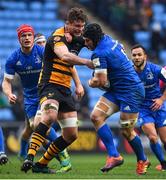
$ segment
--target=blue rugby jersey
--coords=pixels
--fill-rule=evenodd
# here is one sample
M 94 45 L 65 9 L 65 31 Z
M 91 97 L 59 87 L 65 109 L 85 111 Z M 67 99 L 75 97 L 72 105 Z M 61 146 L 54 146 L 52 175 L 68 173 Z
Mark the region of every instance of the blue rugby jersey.
M 95 70 L 107 69 L 108 77 L 109 83 L 110 81 L 110 86 L 109 91 L 113 91 L 121 94 L 130 92 L 134 88 L 139 87 L 137 86 L 141 84 L 141 82 L 137 74 L 134 69 L 132 61 L 130 61 L 125 53 L 122 45 L 117 41 L 113 39 L 109 36 L 108 35 L 104 35 L 104 36 L 99 43 L 96 48 L 93 52 L 91 59 L 95 65 Z
M 152 99 L 159 98 L 162 96 L 161 89 L 160 91 L 159 81 L 161 80 L 165 82 L 166 82 L 166 70 L 163 68 L 153 63 L 147 61 L 147 62 L 142 72 L 137 72 L 137 73 L 144 85 L 145 89 L 145 98 L 143 103 L 142 106 L 149 108 L 153 103 Z
M 5 65 L 5 77 L 10 78 L 8 79 L 13 79 L 16 72 L 20 77 L 23 89 L 24 97 L 24 103 L 27 104 L 32 103 L 28 101 L 37 99 L 38 100 L 37 90 L 37 86 L 40 72 L 42 67 L 42 62 L 44 50 L 44 48 L 40 46 L 35 44 L 33 47 L 31 52 L 29 53 L 31 54 L 24 54 L 21 50 L 21 48 L 19 48 L 12 53 L 8 58 Z

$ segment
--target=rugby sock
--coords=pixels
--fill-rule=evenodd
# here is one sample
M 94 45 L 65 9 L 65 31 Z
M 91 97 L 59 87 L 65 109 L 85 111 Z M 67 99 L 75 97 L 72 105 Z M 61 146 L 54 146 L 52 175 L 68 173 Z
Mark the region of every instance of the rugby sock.
M 28 154 L 29 155 L 35 156 L 37 151 L 38 151 L 41 146 L 45 141 L 46 134 L 49 128 L 50 127 L 48 127 L 44 124 L 43 123 L 39 123 L 39 124 L 36 129 L 32 135 L 29 147 Z
M 29 142 L 26 140 L 22 138 L 21 139 L 20 145 L 21 145 L 20 149 L 19 156 L 23 158 L 26 158 L 28 150 Z
M 161 145 L 160 146 L 159 142 L 155 143 L 150 143 L 150 145 L 151 149 L 156 156 L 159 161 L 162 162 L 164 161 L 164 155 Z
M 104 124 L 104 125 L 100 127 L 97 131 L 97 133 L 100 138 L 104 144 L 108 152 L 108 155 L 111 157 L 118 157 L 119 155 L 119 154 L 114 144 L 113 139 L 112 133 L 111 130 L 107 124 Z
M 142 144 L 140 138 L 136 135 L 133 140 L 129 141 L 128 141 L 131 146 L 137 157 L 137 161 L 142 160 L 142 161 L 146 161 L 147 159 L 147 158 L 144 152 Z
M 60 152 L 64 150 L 66 147 L 70 145 L 70 144 L 65 141 L 61 135 L 60 137 L 59 137 L 53 142 L 52 142 L 47 150 L 44 154 L 43 156 L 39 161 L 40 165 L 41 164 L 47 165 L 52 159 L 56 155 Z
M 51 141 L 51 142 L 55 140 L 58 136 L 54 128 L 51 127 L 47 136 L 47 139 Z
M 166 144 L 164 144 L 164 148 L 166 152 Z
M 0 152 L 4 152 L 5 151 L 4 148 L 4 137 L 3 132 L 1 126 L 0 128 Z

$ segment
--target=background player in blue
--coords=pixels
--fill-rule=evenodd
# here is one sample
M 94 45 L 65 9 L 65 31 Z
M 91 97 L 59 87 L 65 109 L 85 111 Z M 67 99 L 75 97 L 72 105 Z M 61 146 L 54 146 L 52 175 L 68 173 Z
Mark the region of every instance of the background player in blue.
M 106 119 L 114 113 L 120 111 L 120 122 L 122 133 L 128 141 L 135 153 L 137 157 L 137 166 L 136 170 L 137 174 L 141 175 L 146 173 L 150 163 L 147 159 L 143 149 L 142 144 L 140 139 L 134 130 L 134 126 L 137 120 L 139 109 L 140 111 L 140 105 L 143 100 L 144 96 L 144 88 L 130 61 L 129 60 L 126 55 L 121 44 L 114 40 L 109 36 L 104 34 L 100 26 L 100 25 L 93 23 L 86 26 L 83 34 L 86 46 L 91 50 L 94 50 L 91 58 L 95 67 L 94 76 L 89 81 L 89 86 L 93 88 L 97 88 L 104 87 L 106 91 L 103 95 L 99 100 L 93 110 L 91 114 L 91 119 L 99 136 L 102 140 L 105 145 L 108 152 L 108 157 L 105 166 L 101 170 L 104 172 L 106 172 L 113 168 L 122 164 L 123 163 L 123 159 L 115 148 L 111 131 L 107 124 L 105 123 Z
M 8 161 L 7 155 L 5 153 L 4 137 L 3 132 L 1 126 L 0 129 L 0 165 L 6 164 Z
M 24 102 L 25 110 L 28 120 L 26 123 L 25 129 L 23 131 L 21 141 L 21 147 L 20 156 L 24 158 L 25 158 L 27 154 L 28 144 L 29 137 L 30 137 L 32 132 L 33 122 L 35 116 L 38 108 L 38 104 L 39 100 L 37 92 L 37 87 L 40 71 L 41 71 L 44 48 L 40 46 L 36 45 L 34 45 L 34 30 L 31 26 L 27 25 L 22 25 L 17 29 L 19 42 L 21 47 L 15 51 L 14 52 L 7 60 L 6 62 L 4 80 L 2 84 L 3 90 L 11 104 L 16 102 L 17 98 L 17 97 L 12 91 L 12 81 L 16 72 L 20 77 L 23 88 L 24 96 Z M 56 140 L 57 136 L 54 129 L 52 128 L 51 127 L 47 135 L 47 138 L 51 141 Z
M 165 160 L 161 145 L 159 143 L 158 138 L 158 134 L 164 146 L 164 147 L 166 151 L 166 98 L 166 89 L 162 94 L 160 90 L 159 81 L 161 80 L 166 83 L 166 70 L 163 68 L 155 64 L 148 61 L 147 60 L 147 55 L 144 47 L 138 44 L 138 45 L 133 46 L 131 50 L 132 60 L 134 64 L 135 69 L 141 80 L 144 84 L 145 90 L 145 98 L 141 106 L 140 112 L 139 115 L 139 119 L 138 121 L 142 129 L 149 139 L 150 141 L 150 146 L 154 154 L 155 154 L 161 165 L 155 167 L 159 170 L 166 170 L 166 160 Z

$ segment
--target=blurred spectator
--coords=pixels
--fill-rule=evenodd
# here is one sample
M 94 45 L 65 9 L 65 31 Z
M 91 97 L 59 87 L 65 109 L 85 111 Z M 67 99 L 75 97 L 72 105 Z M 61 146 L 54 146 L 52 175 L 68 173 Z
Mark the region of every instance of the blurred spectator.
M 162 42 L 161 31 L 161 27 L 160 23 L 157 23 L 157 22 L 153 24 L 151 31 L 152 34 L 151 39 L 151 45 L 152 53 L 154 57 L 158 57 L 159 50 L 161 49 Z
M 59 6 L 57 14 L 59 19 L 66 20 L 67 13 L 69 9 L 70 9 L 72 5 L 72 1 L 70 0 L 59 0 L 58 3 L 59 1 Z

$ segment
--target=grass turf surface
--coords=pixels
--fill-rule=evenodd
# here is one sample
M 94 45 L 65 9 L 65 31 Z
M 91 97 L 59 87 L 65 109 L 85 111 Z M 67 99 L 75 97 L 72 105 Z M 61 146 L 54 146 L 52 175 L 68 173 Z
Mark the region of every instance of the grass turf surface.
M 135 156 L 133 155 L 124 155 L 124 160 L 125 160 L 123 165 L 112 170 L 107 173 L 101 173 L 100 168 L 104 166 L 105 162 L 105 155 L 101 154 L 89 154 L 83 153 L 85 154 L 71 154 L 72 166 L 72 170 L 66 173 L 62 174 L 36 174 L 29 171 L 26 173 L 20 171 L 20 167 L 22 163 L 18 160 L 16 156 L 10 156 L 9 159 L 10 159 L 8 164 L 4 166 L 0 166 L 0 179 L 166 179 L 166 171 L 164 172 L 160 172 L 156 170 L 155 171 L 155 167 L 158 163 L 154 156 L 148 156 L 152 164 L 150 168 L 148 169 L 148 173 L 145 175 L 140 176 L 136 175 L 135 171 L 136 165 L 135 160 Z M 51 160 L 53 161 L 49 164 L 49 168 L 54 166 L 55 169 L 59 168 L 58 162 L 55 160 Z

